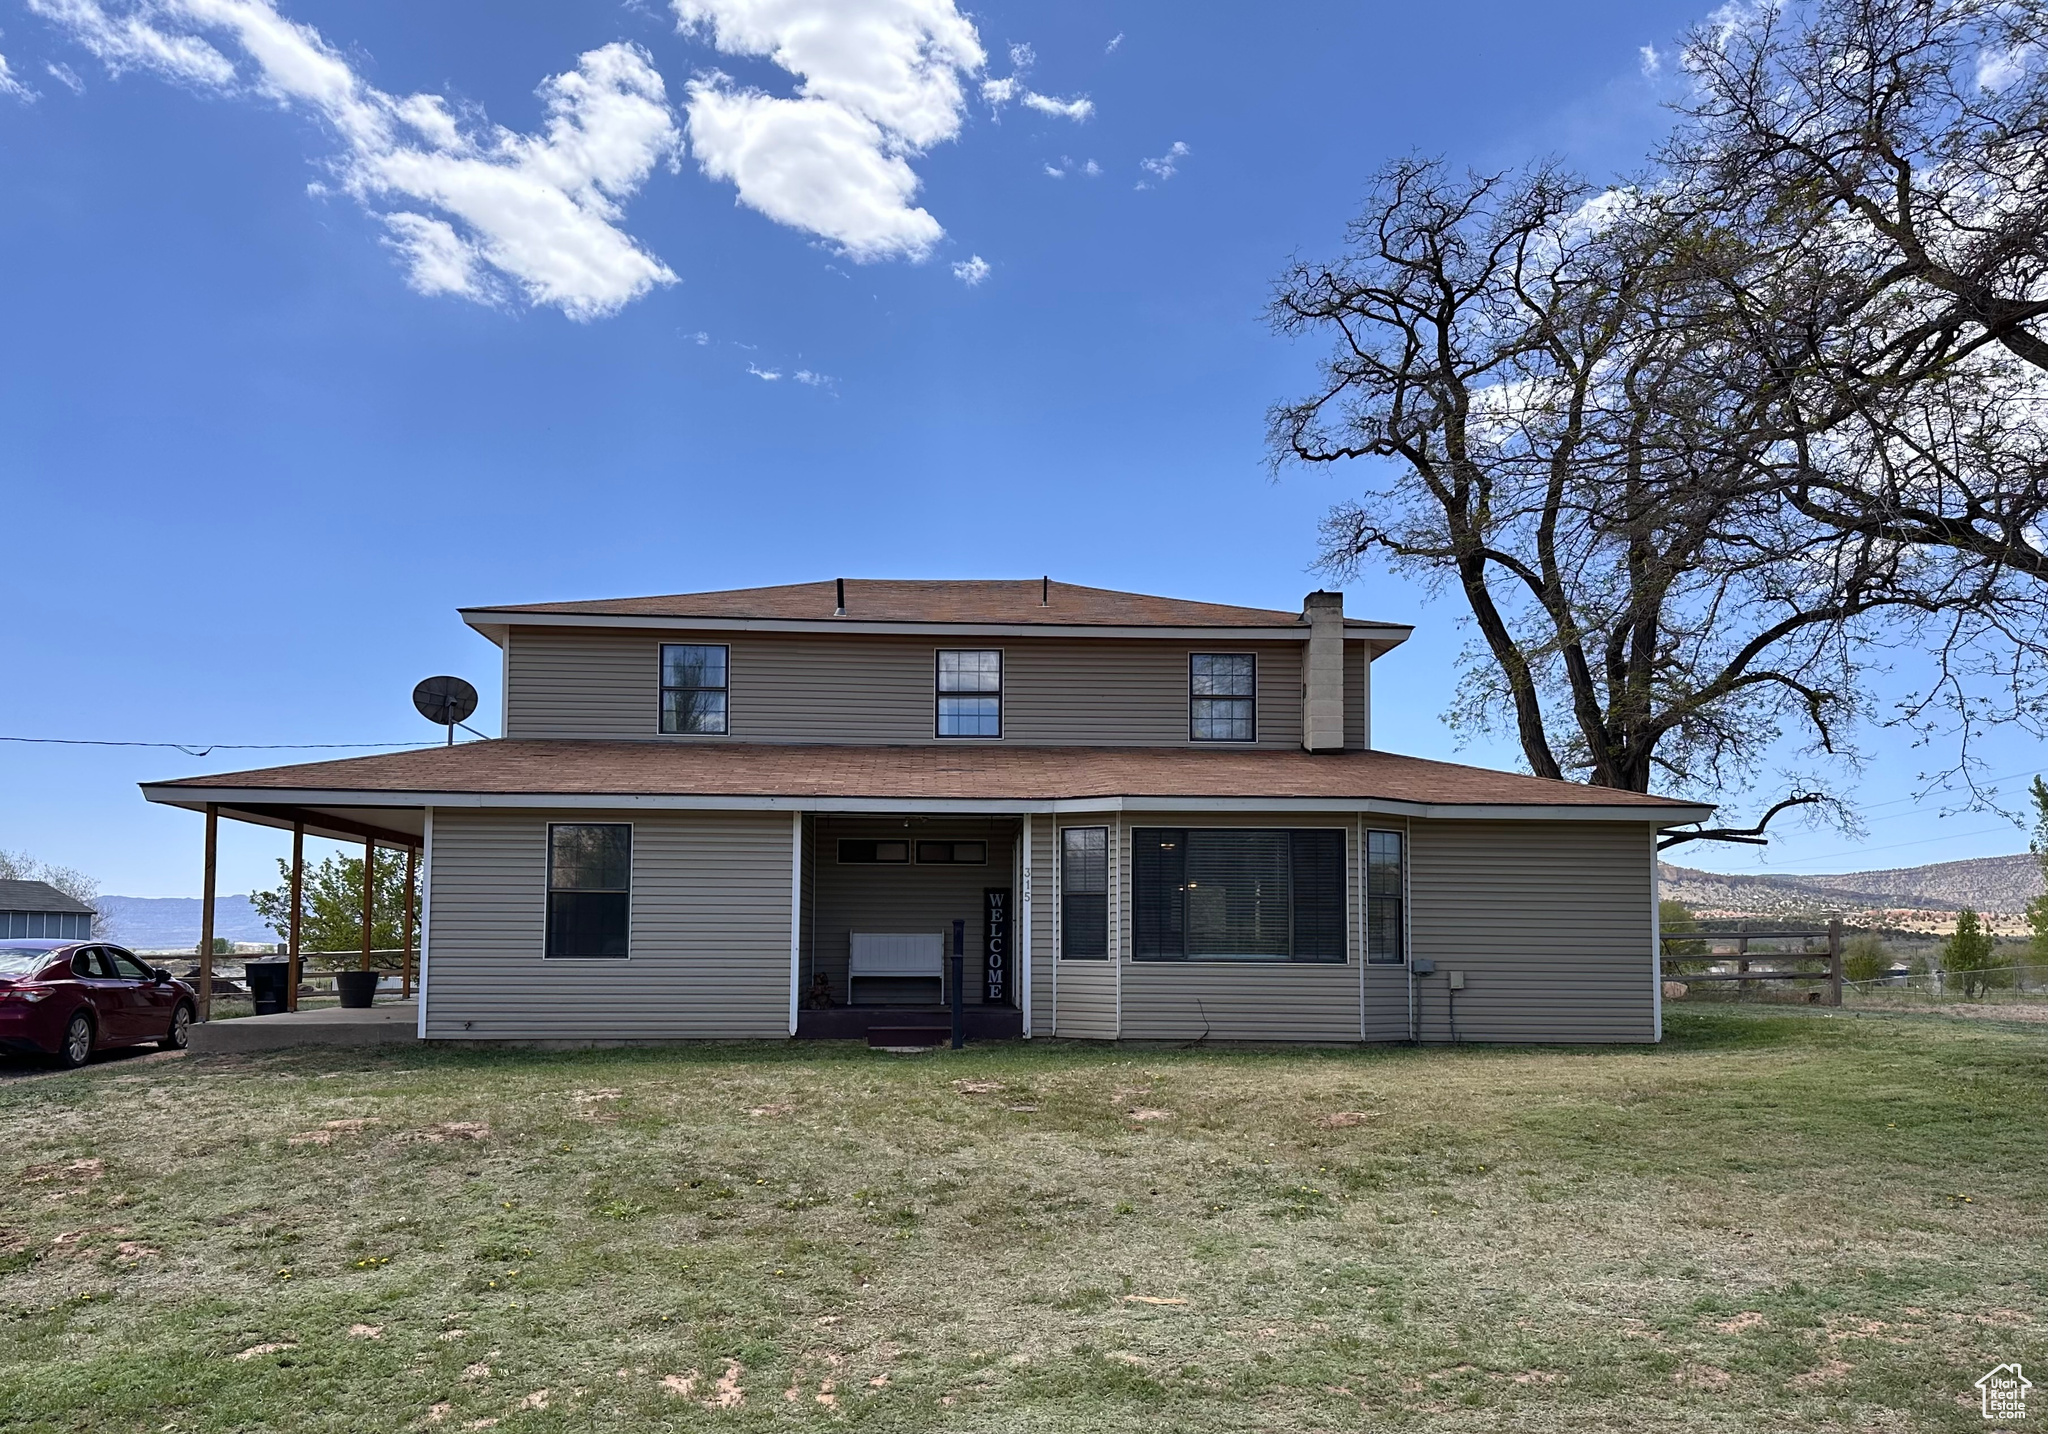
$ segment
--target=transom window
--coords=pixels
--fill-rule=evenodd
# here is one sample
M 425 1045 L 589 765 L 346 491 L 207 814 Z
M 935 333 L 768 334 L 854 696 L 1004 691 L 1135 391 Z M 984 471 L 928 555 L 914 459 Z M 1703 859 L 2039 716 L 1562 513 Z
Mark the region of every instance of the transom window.
M 936 732 L 939 737 L 1000 738 L 1001 726 L 1002 654 L 999 650 L 940 650 L 937 654 L 937 711 Z
M 660 731 L 665 734 L 726 734 L 727 716 L 729 648 L 724 645 L 664 644 L 661 648 L 661 708 Z
M 916 843 L 916 859 L 919 864 L 958 864 L 985 865 L 987 861 L 987 843 L 983 841 L 922 840 Z
M 545 956 L 552 958 L 625 958 L 628 954 L 632 826 L 628 824 L 555 823 L 549 826 L 549 865 Z
M 1346 895 L 1344 831 L 1319 829 L 1136 829 L 1133 834 L 1133 960 L 1201 959 L 1312 962 L 1346 961 Z
M 910 842 L 901 839 L 889 840 L 841 839 L 838 843 L 838 860 L 840 864 L 907 864 L 910 859 Z
M 1060 875 L 1061 915 L 1060 956 L 1065 959 L 1106 959 L 1108 952 L 1107 915 L 1107 863 L 1108 833 L 1105 827 L 1068 827 L 1061 831 Z
M 1256 663 L 1254 654 L 1195 653 L 1190 655 L 1190 736 L 1195 741 L 1250 742 L 1256 740 Z
M 1368 831 L 1367 836 L 1366 910 L 1367 961 L 1376 964 L 1401 964 L 1405 959 L 1405 889 L 1403 863 L 1404 836 L 1400 831 Z

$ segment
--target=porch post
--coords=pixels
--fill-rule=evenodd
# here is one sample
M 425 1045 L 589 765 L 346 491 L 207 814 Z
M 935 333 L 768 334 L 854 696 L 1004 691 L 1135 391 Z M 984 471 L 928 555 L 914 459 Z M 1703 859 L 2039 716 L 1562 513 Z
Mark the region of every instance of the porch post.
M 205 809 L 204 852 L 198 1001 L 201 1022 L 209 1020 L 212 991 L 218 820 L 217 804 L 207 803 Z
M 1020 899 L 1019 908 L 1021 935 L 1013 940 L 1014 957 L 1019 969 L 1017 988 L 1022 1014 L 1021 1033 L 1026 1040 L 1032 1037 L 1032 969 L 1034 953 L 1032 943 L 1033 897 L 1032 874 L 1033 817 L 1026 812 L 1021 819 L 1021 858 L 1019 872 Z
M 790 964 L 788 1026 L 790 1036 L 794 1039 L 798 1030 L 799 1018 L 803 860 L 803 813 L 792 812 L 790 871 L 791 875 Z
M 418 851 L 416 847 L 408 846 L 406 850 L 405 883 L 405 911 L 403 937 L 404 954 L 403 959 L 402 996 L 408 1000 L 412 996 L 413 976 L 413 952 L 416 915 L 415 902 L 415 880 Z
M 372 969 L 373 961 L 373 914 L 375 855 L 375 838 L 366 838 L 363 871 L 361 918 L 362 922 L 361 969 L 365 971 Z
M 301 982 L 303 948 L 302 943 L 303 860 L 304 822 L 294 821 L 292 863 L 290 882 L 290 912 L 288 932 L 288 976 L 287 1011 L 299 1010 L 299 989 Z

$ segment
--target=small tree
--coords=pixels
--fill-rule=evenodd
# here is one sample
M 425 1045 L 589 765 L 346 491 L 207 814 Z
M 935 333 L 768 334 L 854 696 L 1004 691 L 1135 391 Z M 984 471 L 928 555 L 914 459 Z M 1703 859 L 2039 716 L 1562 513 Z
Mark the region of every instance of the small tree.
M 1857 982 L 1874 982 L 1882 979 L 1889 973 L 1892 963 L 1892 954 L 1880 936 L 1873 932 L 1863 932 L 1849 939 L 1844 950 L 1844 974 L 1847 979 Z
M 2048 962 L 2048 786 L 2038 774 L 2032 782 L 2029 792 L 2035 808 L 2036 821 L 2030 844 L 2030 850 L 2036 858 L 2043 875 L 2044 893 L 2031 900 L 2026 907 L 2026 916 L 2033 934 L 2030 954 L 2035 964 Z
M 337 853 L 306 869 L 303 886 L 304 920 L 301 937 L 301 951 L 343 953 L 361 950 L 363 859 Z M 392 950 L 402 945 L 406 899 L 403 854 L 393 852 L 378 853 L 373 901 L 372 944 L 377 949 Z M 254 909 L 280 937 L 290 940 L 290 866 L 279 859 L 280 887 L 250 893 Z M 416 914 L 420 910 L 417 871 L 412 905 Z
M 1674 974 L 1700 970 L 1711 964 L 1707 941 L 1695 939 L 1675 939 L 1698 930 L 1698 924 L 1693 912 L 1681 902 L 1662 898 L 1659 902 L 1659 933 L 1664 938 L 1662 955 L 1669 958 L 1690 957 L 1700 959 L 1675 963 L 1667 969 Z
M 1959 911 L 1955 933 L 1942 944 L 1942 966 L 1945 973 L 1961 980 L 1966 997 L 1975 998 L 1989 985 L 1987 973 L 1992 964 L 1995 945 L 1992 935 L 1983 929 L 1978 913 L 1966 907 Z

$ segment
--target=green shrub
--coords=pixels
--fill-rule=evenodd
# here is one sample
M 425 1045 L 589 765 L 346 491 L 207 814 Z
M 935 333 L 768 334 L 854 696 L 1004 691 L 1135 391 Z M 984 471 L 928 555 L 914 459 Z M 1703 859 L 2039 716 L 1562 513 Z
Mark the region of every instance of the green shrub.
M 1686 957 L 1707 958 L 1710 946 L 1705 940 L 1672 938 L 1698 930 L 1698 923 L 1691 909 L 1676 900 L 1665 899 L 1659 901 L 1659 931 L 1663 938 L 1663 955 L 1670 958 Z M 1706 958 L 1673 963 L 1666 967 L 1667 972 L 1675 974 L 1706 969 L 1712 962 Z
M 1849 939 L 1844 950 L 1844 976 L 1851 981 L 1866 982 L 1880 980 L 1889 972 L 1893 960 L 1891 952 L 1879 935 L 1867 932 L 1857 934 Z

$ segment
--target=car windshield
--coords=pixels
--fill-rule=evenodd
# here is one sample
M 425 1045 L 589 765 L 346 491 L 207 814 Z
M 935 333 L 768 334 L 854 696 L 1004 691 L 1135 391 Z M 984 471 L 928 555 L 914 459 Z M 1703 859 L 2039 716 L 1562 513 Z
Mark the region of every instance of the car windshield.
M 11 946 L 0 946 L 0 977 L 19 977 L 33 974 L 51 956 L 51 951 L 46 948 Z

